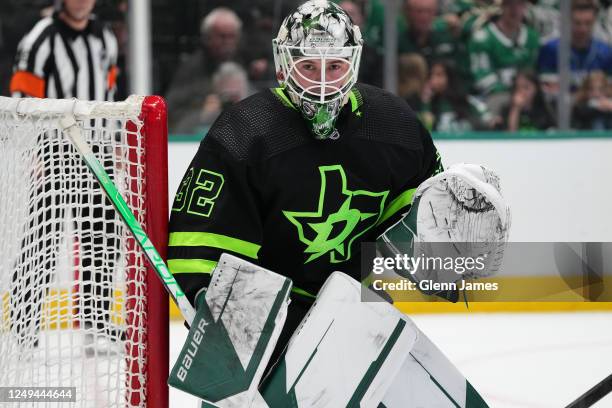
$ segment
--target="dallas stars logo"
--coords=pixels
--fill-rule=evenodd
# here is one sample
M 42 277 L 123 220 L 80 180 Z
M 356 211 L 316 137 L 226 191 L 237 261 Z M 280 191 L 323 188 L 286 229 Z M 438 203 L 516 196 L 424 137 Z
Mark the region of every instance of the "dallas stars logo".
M 385 191 L 377 193 L 361 190 L 350 191 L 347 187 L 346 175 L 341 165 L 320 166 L 321 186 L 317 210 L 312 212 L 305 212 L 283 211 L 288 220 L 297 228 L 299 240 L 306 245 L 304 252 L 308 257 L 304 263 L 308 263 L 328 253 L 332 264 L 346 261 L 351 258 L 351 248 L 354 241 L 365 233 L 376 224 L 384 208 L 385 201 L 389 191 Z

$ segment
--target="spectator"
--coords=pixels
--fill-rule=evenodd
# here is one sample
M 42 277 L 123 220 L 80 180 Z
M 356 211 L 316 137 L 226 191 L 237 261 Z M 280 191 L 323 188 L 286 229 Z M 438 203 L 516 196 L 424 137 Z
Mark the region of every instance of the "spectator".
M 383 64 L 381 64 L 382 57 L 375 47 L 364 44 L 362 48 L 362 53 L 359 74 L 359 82 L 365 83 L 379 87 L 382 87 L 383 68 Z M 362 9 L 356 2 L 350 1 L 343 1 L 338 4 L 349 16 L 355 25 L 356 25 L 363 29 L 364 25 L 364 19 Z
M 462 37 L 466 38 L 466 42 L 470 40 L 472 34 L 480 29 L 494 18 L 498 18 L 501 14 L 500 1 L 496 0 L 488 1 L 479 1 L 473 0 L 471 1 L 464 1 L 462 7 L 454 6 L 460 18 L 462 27 Z M 473 3 L 471 7 L 469 3 Z
M 304 0 L 233 0 L 229 2 L 225 0 L 200 0 L 199 3 L 203 6 L 203 10 L 207 12 L 219 7 L 230 7 L 238 16 L 242 22 L 242 37 L 248 40 L 248 46 L 242 47 L 240 51 L 244 59 L 250 63 L 248 71 L 251 81 L 267 81 L 265 87 L 275 86 L 274 68 L 272 61 L 273 57 L 270 46 L 270 41 L 275 35 L 284 15 L 294 11 Z
M 399 56 L 398 66 L 398 95 L 406 100 L 412 109 L 417 112 L 422 110 L 422 102 L 421 95 L 424 89 L 424 84 L 426 83 L 428 74 L 426 61 L 420 54 L 404 54 Z
M 518 73 L 515 78 L 510 103 L 502 109 L 502 118 L 504 118 L 504 124 L 503 129 L 514 132 L 514 131 L 545 130 L 554 127 L 555 121 L 552 111 L 546 101 L 537 76 L 533 70 L 525 70 Z
M 431 130 L 445 132 L 458 132 L 490 129 L 493 125 L 493 117 L 488 110 L 485 104 L 474 97 L 467 95 L 462 87 L 458 75 L 448 63 L 443 61 L 438 61 L 433 63 L 430 69 L 429 77 L 422 95 L 422 99 L 424 104 L 421 116 L 430 118 L 432 125 Z
M 599 17 L 594 29 L 594 37 L 599 39 L 605 42 L 605 43 L 612 44 L 612 1 L 608 0 L 600 0 Z
M 380 53 L 384 52 L 384 36 L 385 14 L 385 6 L 383 0 L 369 0 L 366 4 L 367 9 L 364 14 L 367 16 L 363 33 L 365 42 L 376 48 Z M 396 18 L 396 22 L 398 35 L 406 31 L 406 23 L 405 19 L 402 15 L 398 14 Z
M 571 27 L 571 57 L 570 62 L 572 89 L 577 89 L 582 83 L 588 73 L 595 70 L 602 70 L 608 75 L 612 74 L 612 47 L 600 40 L 593 38 L 593 30 L 597 19 L 598 7 L 595 0 L 572 0 Z M 545 44 L 540 51 L 538 62 L 538 70 L 545 92 L 555 96 L 558 91 L 558 70 L 559 39 L 554 39 Z
M 457 49 L 456 56 L 452 61 L 452 67 L 459 75 L 466 91 L 471 90 L 472 74 L 470 68 L 470 61 L 467 47 L 474 32 L 481 28 L 495 16 L 500 16 L 500 8 L 498 4 L 498 0 L 460 0 L 445 6 L 445 19 L 452 23 L 453 31 L 457 37 L 455 41 Z
M 575 102 L 572 117 L 572 126 L 577 129 L 598 130 L 612 129 L 612 98 L 611 85 L 608 80 L 605 73 L 601 71 L 593 71 L 585 77 L 582 85 L 576 94 Z
M 494 114 L 498 114 L 500 106 L 508 101 L 510 88 L 518 69 L 535 68 L 539 43 L 538 35 L 534 30 L 523 23 L 527 5 L 527 0 L 503 0 L 501 6 L 501 15 L 495 17 L 474 33 L 468 45 L 470 64 L 476 92 L 482 96 L 486 97 L 486 103 Z
M 398 53 L 418 53 L 424 56 L 428 62 L 438 59 L 445 59 L 451 62 L 457 62 L 457 68 L 461 68 L 463 62 L 461 58 L 467 60 L 465 48 L 459 39 L 462 31 L 462 23 L 456 13 L 448 13 L 439 17 L 438 0 L 404 0 L 403 15 L 398 15 L 396 20 L 398 36 Z M 370 0 L 368 6 L 367 20 L 364 31 L 364 36 L 367 42 L 377 48 L 379 52 L 383 52 L 384 10 L 384 6 L 382 0 Z M 467 0 L 470 5 L 465 7 L 471 7 L 471 1 Z M 466 9 L 462 6 L 461 10 Z
M 199 111 L 192 111 L 189 115 L 185 115 L 175 128 L 176 133 L 197 133 L 204 132 L 208 126 L 212 124 L 224 108 L 245 98 L 250 92 L 249 83 L 246 72 L 241 65 L 232 62 L 225 62 L 219 66 L 219 70 L 212 75 L 212 90 L 206 97 Z
M 557 0 L 549 1 L 542 1 L 540 0 L 531 4 L 528 9 L 526 18 L 529 25 L 535 29 L 538 33 L 540 38 L 540 44 L 545 44 L 551 39 L 559 36 L 559 26 L 561 18 Z
M 398 41 L 399 53 L 420 53 L 426 60 L 429 63 L 435 59 L 443 59 L 452 60 L 456 57 L 458 42 L 456 41 L 460 30 L 458 18 L 453 14 L 448 15 L 443 18 L 437 18 L 438 12 L 438 0 L 405 0 L 404 7 L 404 13 L 407 24 L 407 31 L 401 32 Z
M 203 104 L 211 90 L 212 85 L 211 80 L 213 73 L 217 71 L 222 63 L 232 61 L 239 64 L 243 62 L 238 52 L 241 35 L 242 22 L 232 10 L 225 8 L 216 8 L 203 19 L 201 25 L 201 48 L 189 56 L 179 67 L 166 94 L 169 113 L 169 127 L 171 132 L 175 131 L 176 125 L 187 117 L 192 117 L 199 114 Z
M 440 7 L 443 13 L 452 13 L 460 15 L 466 12 L 472 11 L 476 8 L 488 7 L 497 0 L 440 0 Z

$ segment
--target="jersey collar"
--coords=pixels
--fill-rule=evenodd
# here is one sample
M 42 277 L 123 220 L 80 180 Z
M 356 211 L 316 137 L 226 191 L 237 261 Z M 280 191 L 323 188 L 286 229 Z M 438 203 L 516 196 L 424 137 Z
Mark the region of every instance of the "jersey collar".
M 527 41 L 527 30 L 525 25 L 521 24 L 517 38 L 516 43 L 502 32 L 499 29 L 493 20 L 490 24 L 490 31 L 497 39 L 501 43 L 506 47 L 511 48 L 517 46 L 524 47 Z
M 348 97 L 350 104 L 351 108 L 351 112 L 356 113 L 363 104 L 363 98 L 361 94 L 357 88 L 353 86 L 353 89 L 349 92 Z M 272 93 L 280 100 L 282 104 L 294 110 L 298 110 L 286 94 L 284 88 L 277 87 L 271 89 Z

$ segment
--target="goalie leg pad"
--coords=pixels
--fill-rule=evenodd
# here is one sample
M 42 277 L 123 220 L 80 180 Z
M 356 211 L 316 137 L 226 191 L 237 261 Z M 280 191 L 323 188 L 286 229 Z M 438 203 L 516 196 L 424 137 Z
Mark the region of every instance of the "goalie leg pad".
M 247 407 L 251 405 L 257 391 L 257 386 L 275 345 L 285 320 L 291 283 L 287 278 L 227 254 L 223 254 L 212 276 L 209 288 L 196 297 L 196 315 L 184 346 L 170 375 L 168 384 L 221 407 Z
M 360 294 L 361 284 L 341 272 L 333 272 L 320 291 L 315 303 L 291 339 L 282 359 L 267 379 L 262 390 L 263 397 L 271 408 L 292 406 L 317 408 L 328 407 L 377 407 L 391 383 L 389 379 L 395 376 L 416 340 L 416 330 L 412 323 L 401 318 L 401 313 L 386 302 L 362 303 Z
M 411 319 L 386 302 L 362 302 L 360 291 L 365 289 L 357 281 L 340 272 L 334 272 L 327 280 L 320 291 L 315 303 L 290 341 L 282 359 L 265 381 L 261 389 L 263 397 L 270 408 L 294 407 L 299 408 L 374 407 L 402 408 L 415 406 L 461 408 L 488 408 L 486 404 L 465 378 L 434 344 L 418 329 Z
M 382 401 L 386 408 L 424 407 L 433 408 L 488 408 L 487 403 L 461 373 L 427 336 L 417 328 L 417 339 L 408 357 L 397 374 Z M 410 321 L 409 316 L 403 315 L 404 320 Z

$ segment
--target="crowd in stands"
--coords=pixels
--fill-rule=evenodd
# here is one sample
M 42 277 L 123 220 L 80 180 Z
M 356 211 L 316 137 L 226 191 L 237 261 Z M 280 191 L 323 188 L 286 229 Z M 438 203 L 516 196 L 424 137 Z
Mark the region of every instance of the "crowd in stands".
M 559 92 L 559 50 L 560 0 L 400 0 L 400 12 L 397 16 L 398 94 L 406 100 L 431 131 L 460 132 L 478 130 L 502 130 L 513 131 L 554 129 L 557 123 L 556 102 Z M 168 101 L 170 133 L 193 133 L 201 131 L 211 124 L 224 107 L 262 89 L 276 86 L 271 44 L 283 16 L 300 4 L 301 0 L 239 1 L 199 0 L 197 9 L 201 18 L 197 35 L 189 52 L 177 52 L 166 81 L 157 79 L 155 92 L 164 95 Z M 612 9 L 610 0 L 570 0 L 571 4 L 571 72 L 572 128 L 588 130 L 612 129 Z M 362 30 L 365 39 L 359 76 L 361 82 L 383 86 L 385 0 L 337 0 Z
M 404 0 L 403 16 L 398 17 L 399 84 L 398 91 L 421 116 L 424 123 L 431 129 L 437 131 L 504 130 L 508 131 L 553 129 L 557 123 L 556 105 L 559 89 L 558 59 L 559 49 L 559 1 L 544 1 L 532 2 L 521 0 L 440 2 L 436 0 Z M 609 29 L 612 22 L 609 6 L 593 0 L 571 0 L 571 87 L 574 106 L 572 114 L 572 127 L 578 129 L 606 129 L 609 124 L 611 90 L 606 82 L 612 73 L 612 49 L 610 45 Z M 381 50 L 383 44 L 381 19 L 382 5 L 378 0 L 371 0 L 372 16 L 376 17 L 367 28 L 366 37 Z M 598 90 L 589 92 L 591 86 Z
M 458 132 L 477 130 L 547 130 L 556 127 L 556 100 L 559 89 L 558 69 L 560 4 L 558 0 L 499 0 L 495 1 L 473 0 L 450 1 L 430 0 L 404 0 L 397 18 L 398 84 L 397 93 L 406 99 L 428 128 L 435 131 Z M 186 58 L 179 67 L 167 93 L 172 119 L 171 128 L 178 132 L 184 132 L 195 126 L 203 127 L 210 124 L 219 108 L 230 99 L 213 90 L 213 77 L 229 60 L 244 68 L 231 70 L 232 81 L 242 84 L 244 95 L 266 87 L 274 86 L 272 64 L 268 41 L 249 41 L 255 35 L 262 39 L 261 26 L 248 33 L 241 25 L 240 11 L 221 7 L 213 9 L 204 19 L 201 29 L 203 38 L 202 48 Z M 612 94 L 607 80 L 612 75 L 611 18 L 610 7 L 595 0 L 571 0 L 571 80 L 573 103 L 572 126 L 577 129 L 610 129 Z M 355 0 L 338 2 L 362 29 L 365 40 L 359 81 L 379 86 L 383 84 L 384 24 L 384 5 L 382 0 Z M 269 24 L 268 40 L 274 37 L 275 31 Z M 222 48 L 225 55 L 216 55 L 214 51 Z M 226 44 L 211 39 L 225 37 Z M 248 51 L 241 51 L 241 45 L 248 47 Z M 247 82 L 242 82 L 247 73 Z

